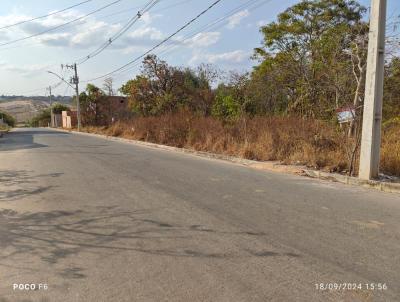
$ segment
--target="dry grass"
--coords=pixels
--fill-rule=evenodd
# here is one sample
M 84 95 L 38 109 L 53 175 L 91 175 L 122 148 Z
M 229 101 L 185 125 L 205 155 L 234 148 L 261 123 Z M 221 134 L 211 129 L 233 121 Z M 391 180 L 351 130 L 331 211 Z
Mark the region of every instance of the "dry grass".
M 137 118 L 129 122 L 117 123 L 110 127 L 86 127 L 85 131 L 98 133 L 178 147 L 242 157 L 248 159 L 264 161 L 271 160 L 277 160 L 287 164 L 300 164 L 315 168 L 333 172 L 346 172 L 348 168 L 347 144 L 351 143 L 346 138 L 345 132 L 338 129 L 335 125 L 320 121 L 299 119 L 294 117 L 258 117 L 251 119 L 243 119 L 236 122 L 227 124 L 210 117 L 200 117 L 188 113 L 182 112 L 177 114 L 155 117 Z M 396 175 L 400 175 L 400 141 L 399 129 L 385 135 L 382 156 L 382 166 L 384 171 Z M 392 151 L 397 149 L 397 153 Z
M 392 123 L 384 127 L 382 139 L 381 158 L 381 169 L 386 173 L 393 175 L 400 176 L 400 119 L 397 123 Z

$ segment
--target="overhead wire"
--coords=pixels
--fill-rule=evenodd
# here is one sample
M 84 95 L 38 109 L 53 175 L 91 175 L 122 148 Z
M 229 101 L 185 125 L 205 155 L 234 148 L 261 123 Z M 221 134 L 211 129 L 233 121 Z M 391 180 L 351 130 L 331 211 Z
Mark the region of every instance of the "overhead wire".
M 139 9 L 142 7 L 140 6 L 136 6 L 125 10 L 121 10 L 107 15 L 100 16 L 97 20 L 102 21 L 108 20 L 110 16 L 111 17 Z M 30 46 L 42 44 L 41 40 L 35 42 L 16 46 L 6 47 L 0 48 L 0 52 L 19 48 L 22 46 Z M 175 7 L 195 0 L 184 0 L 186 1 L 181 1 L 177 3 L 168 6 L 161 7 L 157 10 L 153 12 L 156 13 Z M 127 22 L 131 18 L 124 18 L 124 19 L 116 21 L 112 21 L 114 22 L 108 25 L 115 25 L 123 22 Z M 67 28 L 72 25 L 70 24 L 69 24 L 64 27 Z
M 158 55 L 161 55 L 170 52 L 183 43 L 187 42 L 192 38 L 199 34 L 204 32 L 210 29 L 216 29 L 224 25 L 223 21 L 225 21 L 238 12 L 244 9 L 254 10 L 267 3 L 273 0 L 248 0 L 248 1 L 234 8 L 227 13 L 223 16 L 216 19 L 200 28 L 193 31 L 182 37 L 178 45 L 176 42 L 172 42 L 168 45 L 166 49 L 162 50 Z M 119 74 L 123 74 L 136 68 L 142 62 L 137 62 L 137 64 L 126 69 Z
M 125 24 L 122 28 L 99 47 L 84 58 L 78 60 L 78 65 L 82 64 L 95 57 L 101 53 L 107 48 L 115 41 L 128 31 L 142 16 L 144 14 L 151 10 L 160 0 L 150 0 L 136 15 L 129 20 L 127 24 Z
M 79 17 L 67 22 L 35 34 L 21 38 L 10 41 L 3 43 L 0 44 L 0 47 L 12 44 L 29 39 L 40 36 L 66 26 L 73 23 L 86 18 L 96 13 L 116 4 L 124 0 L 116 0 L 112 2 L 85 15 Z
M 72 9 L 85 4 L 89 2 L 91 2 L 94 0 L 88 0 L 81 2 L 63 9 L 44 15 L 36 17 L 26 20 L 20 21 L 15 23 L 0 27 L 0 30 L 6 29 L 17 26 L 34 21 L 46 18 L 51 16 L 56 15 L 61 13 Z
M 139 60 L 143 57 L 150 53 L 154 50 L 158 48 L 162 45 L 167 42 L 179 33 L 188 27 L 213 8 L 219 3 L 223 0 L 217 0 L 204 10 L 195 17 L 193 18 L 184 25 L 174 32 L 150 49 L 133 60 L 114 70 L 108 73 L 90 80 L 82 81 L 85 82 L 93 81 L 95 80 L 107 77 L 131 65 Z

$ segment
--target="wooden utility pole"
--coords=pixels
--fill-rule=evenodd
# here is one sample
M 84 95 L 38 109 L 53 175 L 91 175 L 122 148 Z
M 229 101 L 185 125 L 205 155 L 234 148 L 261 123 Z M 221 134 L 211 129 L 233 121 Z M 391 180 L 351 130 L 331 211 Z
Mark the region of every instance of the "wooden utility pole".
M 381 140 L 382 107 L 384 76 L 385 37 L 386 10 L 387 4 L 386 0 L 371 0 L 371 7 L 369 40 L 366 79 L 365 93 L 361 147 L 359 174 L 359 178 L 368 180 L 379 177 L 380 148 Z

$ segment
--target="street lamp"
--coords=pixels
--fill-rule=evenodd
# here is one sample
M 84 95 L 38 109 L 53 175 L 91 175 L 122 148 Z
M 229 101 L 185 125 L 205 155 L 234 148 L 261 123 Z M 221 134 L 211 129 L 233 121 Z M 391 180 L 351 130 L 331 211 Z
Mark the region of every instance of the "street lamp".
M 72 88 L 74 89 L 76 88 L 72 86 L 69 82 L 65 81 L 66 80 L 59 75 L 51 71 L 47 71 L 47 73 L 51 74 L 57 77 L 68 85 Z

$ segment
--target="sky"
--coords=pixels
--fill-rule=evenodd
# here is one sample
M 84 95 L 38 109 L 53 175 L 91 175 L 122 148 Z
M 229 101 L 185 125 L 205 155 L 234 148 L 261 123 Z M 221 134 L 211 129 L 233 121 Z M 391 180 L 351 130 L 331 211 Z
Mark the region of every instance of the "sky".
M 117 0 L 92 0 L 74 8 L 49 17 L 7 28 L 0 29 L 0 95 L 46 95 L 45 87 L 59 83 L 58 78 L 46 71 L 51 71 L 69 79 L 72 71 L 61 68 L 61 64 L 71 64 L 85 57 L 107 41 L 116 33 L 150 1 L 146 0 L 121 0 L 83 19 L 42 35 L 13 43 L 13 41 L 34 35 L 63 24 L 99 9 L 112 3 Z M 202 63 L 214 64 L 223 70 L 232 70 L 243 71 L 250 70 L 255 63 L 251 58 L 254 48 L 261 45 L 262 36 L 259 31 L 259 27 L 275 20 L 278 14 L 299 0 L 223 0 L 163 46 L 152 52 L 172 65 L 194 67 Z M 87 81 L 106 74 L 137 58 L 177 30 L 212 4 L 216 0 L 161 0 L 146 13 L 123 35 L 98 55 L 78 66 L 80 90 L 84 89 Z M 84 1 L 85 0 L 1 0 L 0 13 L 0 28 L 5 26 L 64 9 Z M 111 75 L 117 88 L 140 72 L 140 60 L 125 71 Z M 388 0 L 388 17 L 400 15 L 400 0 Z M 74 90 L 64 83 L 52 89 L 54 95 L 72 95 Z M 91 82 L 101 87 L 103 78 Z M 361 0 L 360 3 L 368 7 L 371 0 Z M 216 19 L 222 21 L 215 24 Z

